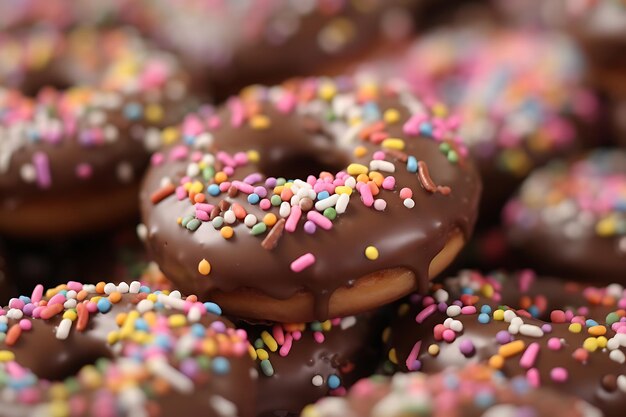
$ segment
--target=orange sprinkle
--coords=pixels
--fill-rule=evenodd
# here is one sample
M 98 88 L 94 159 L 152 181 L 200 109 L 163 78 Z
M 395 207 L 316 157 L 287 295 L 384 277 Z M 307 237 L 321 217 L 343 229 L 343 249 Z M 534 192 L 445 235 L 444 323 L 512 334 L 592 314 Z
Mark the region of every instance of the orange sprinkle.
M 359 174 L 356 179 L 357 182 L 361 182 L 365 183 L 369 181 L 369 176 L 366 174 Z
M 5 342 L 6 346 L 12 346 L 16 343 L 19 338 L 21 334 L 22 330 L 19 324 L 14 324 L 8 331 L 6 335 Z
M 217 184 L 221 184 L 222 182 L 226 181 L 228 177 L 227 178 L 227 174 L 222 171 L 215 173 L 214 179 Z
M 109 296 L 108 298 L 111 303 L 116 304 L 120 302 L 122 298 L 122 294 L 118 292 L 112 292 Z
M 373 181 L 369 181 L 367 184 L 371 191 L 373 196 L 374 196 L 378 195 L 380 191 L 378 187 Z
M 76 297 L 77 301 L 84 301 L 88 295 L 88 292 L 85 290 L 80 290 L 82 291 L 78 292 Z
M 98 294 L 104 294 L 104 288 L 106 284 L 107 283 L 105 283 L 101 281 L 96 284 L 96 289 L 95 289 Z
M 205 194 L 203 193 L 199 193 L 195 195 L 194 200 L 195 203 L 201 203 L 205 202 L 206 198 Z
M 233 236 L 234 232 L 231 226 L 225 226 L 220 229 L 220 233 L 222 237 L 226 239 L 230 239 Z
M 275 214 L 271 213 L 267 213 L 263 218 L 263 223 L 264 223 L 269 227 L 273 226 L 277 221 L 277 218 Z
M 293 191 L 290 188 L 284 187 L 281 192 L 280 195 L 282 200 L 285 201 L 289 201 L 293 195 Z
M 247 213 L 245 209 L 241 205 L 237 203 L 233 203 L 231 207 L 237 219 L 242 220 L 246 217 Z
M 77 306 L 77 313 L 78 317 L 77 321 L 76 326 L 77 331 L 81 331 L 85 330 L 89 321 L 89 312 L 86 307 L 87 306 L 83 303 L 79 303 Z
M 602 336 L 606 334 L 606 327 L 601 325 L 595 325 L 597 326 L 592 326 L 588 328 L 588 333 L 593 336 Z
M 63 304 L 55 304 L 48 306 L 42 310 L 40 315 L 41 319 L 46 320 L 47 320 L 55 316 L 64 310 L 64 308 Z

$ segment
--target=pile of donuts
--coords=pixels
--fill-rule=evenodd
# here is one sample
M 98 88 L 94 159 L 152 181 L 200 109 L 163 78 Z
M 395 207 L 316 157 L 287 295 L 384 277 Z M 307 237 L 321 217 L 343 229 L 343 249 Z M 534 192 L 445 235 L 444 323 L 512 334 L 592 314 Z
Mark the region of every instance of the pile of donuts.
M 0 1 L 0 417 L 170 417 L 189 414 L 216 417 L 499 417 L 621 417 L 626 401 L 626 1 L 620 0 L 443 0 L 112 0 Z

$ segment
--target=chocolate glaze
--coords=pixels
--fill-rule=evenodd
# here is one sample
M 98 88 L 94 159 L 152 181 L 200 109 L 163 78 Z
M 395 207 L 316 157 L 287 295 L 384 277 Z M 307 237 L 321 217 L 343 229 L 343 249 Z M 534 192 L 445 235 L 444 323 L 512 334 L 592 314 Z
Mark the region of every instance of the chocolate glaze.
M 497 372 L 482 366 L 468 366 L 459 370 L 448 370 L 432 375 L 425 375 L 421 373 L 395 374 L 391 379 L 378 375 L 359 381 L 350 391 L 346 398 L 338 399 L 323 399 L 313 406 L 308 407 L 301 417 L 433 417 L 454 416 L 461 417 L 520 416 L 549 417 L 554 416 L 571 417 L 575 416 L 599 417 L 600 412 L 579 399 L 562 394 L 549 389 L 531 389 L 523 380 L 505 381 Z
M 577 202 L 586 198 L 583 194 L 593 194 L 594 190 L 582 188 L 574 183 L 573 167 L 583 164 L 595 165 L 597 173 L 588 177 L 595 178 L 599 188 L 608 186 L 608 177 L 622 177 L 622 182 L 626 184 L 626 153 L 618 150 L 600 149 L 569 163 L 562 161 L 554 161 L 549 165 L 537 171 L 527 179 L 517 196 L 510 200 L 503 212 L 503 224 L 506 229 L 510 245 L 519 250 L 529 264 L 539 271 L 551 274 L 562 274 L 572 278 L 578 278 L 600 284 L 615 282 L 624 283 L 626 267 L 626 235 L 619 226 L 624 220 L 624 212 L 619 207 L 619 199 L 626 194 L 623 190 L 612 196 L 614 202 L 607 202 L 608 206 L 601 212 L 580 207 Z M 601 220 L 610 215 L 614 215 L 617 223 L 615 231 L 608 235 L 601 235 L 596 230 Z M 542 198 L 537 200 L 537 186 L 560 195 L 565 194 L 564 203 L 551 202 Z M 562 185 L 563 181 L 570 181 L 572 185 L 563 193 Z M 568 214 L 566 205 L 573 205 L 574 214 Z M 584 178 L 584 174 L 575 174 L 580 178 Z
M 405 371 L 416 368 L 427 373 L 435 373 L 450 367 L 460 368 L 472 363 L 487 363 L 498 351 L 501 345 L 496 335 L 500 332 L 509 333 L 509 322 L 491 319 L 488 324 L 481 324 L 477 319 L 483 305 L 489 305 L 493 308 L 510 302 L 512 308 L 519 308 L 524 296 L 537 301 L 535 294 L 546 291 L 543 298 L 549 308 L 564 309 L 568 306 L 590 306 L 589 312 L 581 319 L 590 318 L 601 324 L 605 323 L 606 311 L 618 311 L 616 306 L 602 306 L 576 295 L 574 288 L 553 279 L 534 278 L 522 278 L 527 272 L 512 276 L 496 275 L 486 278 L 475 272 L 456 280 L 446 281 L 450 286 L 449 299 L 420 323 L 416 323 L 417 314 L 424 308 L 421 300 L 415 297 L 409 306 L 401 308 L 402 314 L 392 324 L 388 343 L 394 349 L 398 370 Z M 538 371 L 540 389 L 549 388 L 583 399 L 599 409 L 608 417 L 622 415 L 626 400 L 626 393 L 609 381 L 625 373 L 624 365 L 610 358 L 608 350 L 599 348 L 595 351 L 589 351 L 587 359 L 581 362 L 573 357 L 574 353 L 579 354 L 585 340 L 591 336 L 584 324 L 580 333 L 569 331 L 570 322 L 547 321 L 528 317 L 528 312 L 518 311 L 518 316 L 523 318 L 523 323 L 538 326 L 550 325 L 552 330 L 539 337 L 533 337 L 520 334 L 510 335 L 511 340 L 523 340 L 526 346 L 532 343 L 540 343 L 540 352 L 531 366 Z M 453 318 L 463 324 L 463 328 L 452 342 L 434 339 L 434 327 L 449 318 L 446 309 L 456 298 L 458 287 L 465 288 L 462 292 L 467 302 L 460 302 L 459 305 L 475 305 L 479 312 L 458 315 Z M 505 359 L 501 370 L 507 377 L 526 376 L 528 370 L 520 365 L 521 352 Z M 568 376 L 565 381 L 559 382 L 552 379 L 551 373 L 557 366 L 567 370 Z M 552 338 L 564 340 L 559 350 L 548 348 L 547 341 Z M 485 295 L 483 285 L 489 282 L 495 284 L 492 296 Z M 472 353 L 462 353 L 462 344 L 472 341 L 473 349 Z M 608 325 L 604 337 L 611 339 L 617 333 Z M 434 344 L 440 349 L 436 355 L 431 355 L 427 349 Z M 411 355 L 418 341 L 422 343 L 417 356 Z M 548 314 L 548 308 L 537 314 L 544 317 Z M 410 362 L 409 357 L 419 360 L 421 364 Z M 438 300 L 442 293 L 430 293 Z M 595 289 L 602 294 L 607 294 L 603 289 Z M 622 288 L 616 292 L 623 298 Z M 618 350 L 625 351 L 618 343 Z M 615 290 L 609 290 L 608 294 L 614 294 Z M 519 292 L 520 286 L 526 290 Z
M 109 360 L 114 362 L 123 356 L 106 341 L 110 332 L 119 330 L 116 320 L 116 316 L 136 309 L 138 299 L 136 294 L 124 294 L 120 302 L 113 305 L 112 310 L 105 314 L 92 314 L 86 329 L 82 332 L 73 328 L 66 340 L 59 340 L 55 335 L 55 330 L 62 320 L 59 315 L 47 320 L 28 318 L 32 325 L 32 329 L 22 333 L 15 345 L 7 347 L 5 343 L 0 343 L 0 348 L 14 353 L 16 362 L 31 371 L 42 380 L 40 388 L 45 391 L 47 386 L 45 381 L 62 381 L 74 376 L 85 366 Z M 190 394 L 184 394 L 175 390 L 170 390 L 149 401 L 158 405 L 159 416 L 174 416 L 183 413 L 199 413 L 212 417 L 224 417 L 212 403 L 217 395 L 237 405 L 237 416 L 254 417 L 254 400 L 256 393 L 255 373 L 248 355 L 244 353 L 243 357 L 229 357 L 230 371 L 225 375 L 218 375 L 207 372 L 196 383 L 195 389 Z M 7 417 L 28 416 L 33 415 L 38 404 L 27 406 L 2 399 L 0 403 L 0 416 Z M 97 392 L 82 386 L 79 391 L 71 395 L 71 402 L 85 402 L 85 411 L 76 415 L 83 416 L 93 415 L 92 400 Z M 216 321 L 223 321 L 228 327 L 232 327 L 232 323 L 217 316 L 210 314 L 202 317 L 199 322 L 206 327 Z M 168 317 L 178 312 L 172 309 L 158 312 Z M 170 353 L 169 360 L 172 365 L 179 366 L 178 360 Z M 9 327 L 18 321 L 9 319 Z
M 186 170 L 189 160 L 171 161 L 151 168 L 146 175 L 141 191 L 142 219 L 148 230 L 147 247 L 163 271 L 181 290 L 189 290 L 207 299 L 216 290 L 229 292 L 249 288 L 279 299 L 286 299 L 302 291 L 311 292 L 315 298 L 315 319 L 327 319 L 329 297 L 338 288 L 351 285 L 360 277 L 373 272 L 396 267 L 406 267 L 417 276 L 416 288 L 424 292 L 428 282 L 428 265 L 456 230 L 460 229 L 467 241 L 473 228 L 481 186 L 472 161 L 464 160 L 457 164 L 450 163 L 439 149 L 439 143 L 423 136 L 407 137 L 402 130 L 411 113 L 393 92 L 377 102 L 381 112 L 392 107 L 400 112 L 399 122 L 388 126 L 386 130 L 391 137 L 406 138 L 406 153 L 427 162 L 432 177 L 437 184 L 449 186 L 452 191 L 449 195 L 427 192 L 421 185 L 417 175 L 407 171 L 405 164 L 394 157 L 389 157 L 395 166 L 396 187 L 394 191 L 382 190 L 379 196 L 388 200 L 385 212 L 379 212 L 361 203 L 357 194 L 352 194 L 346 214 L 336 217 L 332 231 L 318 230 L 313 236 L 304 232 L 302 218 L 295 233 L 284 233 L 277 247 L 272 250 L 262 249 L 260 238 L 250 235 L 249 230 L 241 223 L 234 225 L 235 237 L 226 242 L 210 224 L 203 224 L 192 234 L 175 222 L 177 217 L 194 213 L 188 198 L 180 202 L 173 194 L 156 205 L 150 201 L 150 195 L 161 186 L 162 179 L 166 177 L 177 183 Z M 294 160 L 309 161 L 315 167 L 333 166 L 340 170 L 356 144 L 365 146 L 368 151 L 365 157 L 351 157 L 351 161 L 367 165 L 374 151 L 380 148 L 367 142 L 349 143 L 344 151 L 336 140 L 340 136 L 329 132 L 346 132 L 346 124 L 341 118 L 331 124 L 313 114 L 320 124 L 317 132 L 306 131 L 311 117 L 293 114 L 285 115 L 263 100 L 259 106 L 272 122 L 266 130 L 254 130 L 246 124 L 238 128 L 231 126 L 229 108 L 222 109 L 219 114 L 223 126 L 213 132 L 216 149 L 229 152 L 258 150 L 261 163 L 237 168 L 232 179 L 241 179 L 253 172 L 287 175 L 298 170 L 292 164 Z M 318 259 L 314 265 L 298 273 L 290 270 L 290 262 L 309 251 Z M 236 198 L 207 196 L 207 202 L 216 204 L 223 198 L 230 202 L 237 202 L 261 219 L 263 215 L 258 206 L 250 206 L 240 192 Z M 412 188 L 415 209 L 407 209 L 397 194 L 401 187 Z M 380 255 L 376 261 L 368 261 L 363 254 L 367 245 L 377 246 Z M 213 269 L 208 277 L 198 273 L 198 262 L 204 258 L 210 261 Z M 316 176 L 319 169 L 308 172 Z
M 257 416 L 262 417 L 275 417 L 298 416 L 304 406 L 328 395 L 341 395 L 357 380 L 372 374 L 376 367 L 380 351 L 380 344 L 377 340 L 382 326 L 380 312 L 342 319 L 340 324 L 335 323 L 329 331 L 316 331 L 323 337 L 323 341 L 316 340 L 311 324 L 301 325 L 307 329 L 302 331 L 301 339 L 294 340 L 289 353 L 284 356 L 276 352 L 271 352 L 265 345 L 274 373 L 271 377 L 264 373 L 259 360 L 259 393 L 257 405 Z M 255 346 L 264 330 L 271 334 L 274 326 L 268 325 L 240 323 L 248 333 L 251 344 Z M 329 376 L 339 377 L 340 385 L 335 389 L 331 389 L 328 385 Z M 315 376 L 323 378 L 319 386 L 315 386 L 312 381 Z M 313 324 L 321 327 L 322 323 Z

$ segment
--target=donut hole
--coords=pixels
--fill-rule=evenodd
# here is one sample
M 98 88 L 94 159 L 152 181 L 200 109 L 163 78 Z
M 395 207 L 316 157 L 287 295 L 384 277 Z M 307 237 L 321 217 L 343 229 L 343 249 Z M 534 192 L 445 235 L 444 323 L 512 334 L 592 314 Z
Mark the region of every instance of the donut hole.
M 289 180 L 298 179 L 305 179 L 310 175 L 318 176 L 322 171 L 330 172 L 334 174 L 345 169 L 349 162 L 348 156 L 339 149 L 324 147 L 325 149 L 321 152 L 290 152 L 277 148 L 271 151 L 270 157 L 261 160 L 259 167 L 264 174 L 271 177 L 282 177 Z

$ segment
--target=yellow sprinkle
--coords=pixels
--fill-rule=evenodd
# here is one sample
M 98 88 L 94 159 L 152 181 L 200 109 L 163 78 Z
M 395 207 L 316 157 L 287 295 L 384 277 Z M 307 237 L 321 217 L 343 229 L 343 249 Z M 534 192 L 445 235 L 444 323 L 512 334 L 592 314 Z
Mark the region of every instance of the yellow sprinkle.
M 266 129 L 270 127 L 271 123 L 270 119 L 266 116 L 262 115 L 254 115 L 250 120 L 250 125 L 253 129 L 257 130 L 261 130 Z
M 276 341 L 269 332 L 265 331 L 264 330 L 261 334 L 261 338 L 265 344 L 271 352 L 276 352 L 277 348 L 278 350 L 278 345 Z
M 382 341 L 386 344 L 389 340 L 392 332 L 391 327 L 387 327 L 383 330 L 382 335 Z
M 332 322 L 329 320 L 327 320 L 321 323 L 321 327 L 323 331 L 330 331 L 332 328 Z
M 81 369 L 79 376 L 81 383 L 85 385 L 89 389 L 96 389 L 100 387 L 102 382 L 102 378 L 96 368 L 92 365 L 88 365 Z
M 252 360 L 256 360 L 258 357 L 257 353 L 253 346 L 249 344 L 248 345 L 248 351 L 250 356 Z
M 111 345 L 115 344 L 119 340 L 119 336 L 118 332 L 112 331 L 114 332 L 110 332 L 107 336 L 107 341 L 109 345 Z
M 163 144 L 165 145 L 169 145 L 174 143 L 179 139 L 180 135 L 180 131 L 175 127 L 168 127 L 164 129 L 163 130 L 161 134 Z
M 158 296 L 156 294 L 152 293 L 147 296 L 146 299 L 153 302 L 157 302 L 158 298 Z
M 605 334 L 606 334 L 606 327 L 601 325 L 595 325 L 597 326 L 592 326 L 588 328 L 588 333 L 593 336 L 601 336 Z
M 220 233 L 222 237 L 226 239 L 230 239 L 233 236 L 234 232 L 231 226 L 225 226 L 220 229 Z
M 337 89 L 335 85 L 333 83 L 329 82 L 325 82 L 320 86 L 319 91 L 318 93 L 320 98 L 324 100 L 329 100 L 333 98 L 336 94 L 337 93 Z
M 388 356 L 389 360 L 394 364 L 398 365 L 397 353 L 395 348 L 391 348 L 388 354 Z
M 260 154 L 255 150 L 251 150 L 247 152 L 247 156 L 250 162 L 258 162 L 260 159 Z
M 493 312 L 493 319 L 497 321 L 503 321 L 504 319 L 504 311 L 499 309 Z
M 181 225 L 182 223 L 182 217 L 178 217 L 176 221 L 177 223 L 177 224 Z
M 163 109 L 160 105 L 156 104 L 150 104 L 146 106 L 145 111 L 145 116 L 147 120 L 153 122 L 157 122 L 163 119 L 164 114 L 164 110 Z
M 262 349 L 257 349 L 256 352 L 256 354 L 259 360 L 265 360 L 269 359 L 269 354 L 266 350 Z
M 387 149 L 403 150 L 405 148 L 405 144 L 404 140 L 397 138 L 388 138 L 384 140 L 383 140 L 381 144 L 382 148 Z
M 596 232 L 599 236 L 604 237 L 608 237 L 612 236 L 616 234 L 616 226 L 617 228 L 615 217 L 609 216 L 599 221 L 596 225 Z
M 124 321 L 122 326 L 120 330 L 120 338 L 125 339 L 129 337 L 133 333 L 136 320 L 139 318 L 139 311 L 134 310 L 129 312 Z
M 495 369 L 500 369 L 503 367 L 504 363 L 504 359 L 502 356 L 498 355 L 493 355 L 489 360 L 489 366 Z
M 207 260 L 203 258 L 199 263 L 198 266 L 198 272 L 203 275 L 208 275 L 211 271 L 211 265 Z
M 203 191 L 204 187 L 204 185 L 199 181 L 194 181 L 190 188 L 191 193 L 192 192 L 199 193 Z
M 153 338 L 153 337 L 154 336 L 144 332 L 133 332 L 130 338 L 133 342 L 137 344 L 142 345 L 148 344 Z
M 569 331 L 573 333 L 580 333 L 582 330 L 582 325 L 579 323 L 571 323 L 568 328 Z
M 273 190 L 273 193 L 276 195 L 280 195 L 283 190 L 285 187 L 282 185 L 278 186 L 275 186 Z
M 490 284 L 486 284 L 482 286 L 481 291 L 482 295 L 488 298 L 492 298 L 494 294 L 494 289 L 492 285 Z
M 440 350 L 439 346 L 435 344 L 431 344 L 428 348 L 428 353 L 432 356 L 436 356 L 439 354 Z
M 57 400 L 50 403 L 48 407 L 48 415 L 51 417 L 66 417 L 70 415 L 70 410 L 68 401 L 62 400 Z
M 13 352 L 5 350 L 1 350 L 3 351 L 0 351 L 0 362 L 6 362 L 13 361 L 15 358 L 15 356 Z
M 596 338 L 594 337 L 589 337 L 584 340 L 583 344 L 583 348 L 588 351 L 591 352 L 595 352 L 598 348 L 598 342 Z
M 525 342 L 522 340 L 518 340 L 502 345 L 498 350 L 498 355 L 504 357 L 502 358 L 507 358 L 515 355 L 523 351 L 525 347 Z
M 601 337 L 597 337 L 598 347 L 602 349 L 606 347 L 607 345 L 608 339 L 604 336 L 599 336 Z
M 351 188 L 347 186 L 337 186 L 335 189 L 335 193 L 338 194 L 344 194 L 351 195 L 353 191 L 352 188 Z
M 445 104 L 441 103 L 436 103 L 436 104 L 432 106 L 432 111 L 435 116 L 440 117 L 444 117 L 448 114 L 448 110 Z
M 185 325 L 187 321 L 185 315 L 181 314 L 174 314 L 170 316 L 169 315 L 168 322 L 169 326 L 172 327 L 176 328 L 177 327 L 181 327 Z
M 321 417 L 321 415 L 314 405 L 307 405 L 302 411 L 302 417 Z
M 365 255 L 367 259 L 371 260 L 375 260 L 379 257 L 379 253 L 377 248 L 373 246 L 367 246 L 365 250 Z
M 389 124 L 392 124 L 397 122 L 400 118 L 400 113 L 395 109 L 389 109 L 384 112 L 384 113 L 383 117 L 385 122 Z
M 402 303 L 398 308 L 397 313 L 398 317 L 402 317 L 406 316 L 409 312 L 411 307 L 410 306 L 408 303 Z
M 506 167 L 511 173 L 519 177 L 523 176 L 530 170 L 532 166 L 532 162 L 525 152 L 521 150 L 517 149 L 507 149 L 502 152 L 500 157 L 502 165 Z
M 275 214 L 271 213 L 267 213 L 263 218 L 263 223 L 270 227 L 277 223 L 277 218 Z
M 353 153 L 355 157 L 362 157 L 366 155 L 367 153 L 367 148 L 366 148 L 363 146 L 358 146 L 354 149 Z
M 214 356 L 217 352 L 217 345 L 215 340 L 213 339 L 205 339 L 202 343 L 202 352 L 208 356 Z
M 367 174 L 369 170 L 367 166 L 361 164 L 353 163 L 347 167 L 347 174 L 352 175 Z
M 72 321 L 74 321 L 77 319 L 77 315 L 76 311 L 72 309 L 73 310 L 68 310 L 64 312 L 63 317 L 63 319 L 68 319 Z

